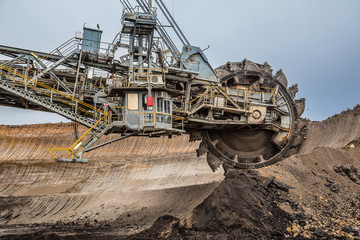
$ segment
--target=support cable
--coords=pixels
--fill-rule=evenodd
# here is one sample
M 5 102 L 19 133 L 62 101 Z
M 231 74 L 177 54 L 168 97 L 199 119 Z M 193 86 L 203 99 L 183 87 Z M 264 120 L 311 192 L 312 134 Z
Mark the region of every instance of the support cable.
M 173 28 L 175 32 L 176 33 L 183 44 L 184 45 L 190 45 L 189 41 L 187 39 L 174 19 L 164 3 L 163 2 L 162 0 L 155 0 L 157 4 L 166 18 Z
M 173 55 L 178 58 L 180 53 L 174 42 L 172 40 L 167 32 L 164 28 L 161 23 L 158 19 L 156 19 L 157 23 L 157 26 L 156 30 L 158 33 L 162 38 L 163 39 Z M 148 11 L 148 7 L 146 6 L 146 2 L 143 0 L 136 0 L 137 2 L 144 12 L 146 12 Z

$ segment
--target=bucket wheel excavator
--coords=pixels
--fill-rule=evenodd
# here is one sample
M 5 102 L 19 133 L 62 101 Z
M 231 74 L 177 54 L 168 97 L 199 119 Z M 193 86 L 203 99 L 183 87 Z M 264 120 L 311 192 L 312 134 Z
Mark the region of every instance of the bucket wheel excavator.
M 217 169 L 221 164 L 225 163 L 225 165 L 244 169 L 259 168 L 270 165 L 283 159 L 291 147 L 296 136 L 297 126 L 297 117 L 302 114 L 304 107 L 304 99 L 295 102 L 293 99 L 296 93 L 295 86 L 287 90 L 287 80 L 281 69 L 273 76 L 272 69 L 268 63 L 258 64 L 245 59 L 243 62 L 230 62 L 216 69 L 222 88 L 229 89 L 229 91 L 244 90 L 248 91 L 247 99 L 243 102 L 244 108 L 248 110 L 244 115 L 247 119 L 247 124 L 232 127 L 226 126 L 221 126 L 217 129 L 213 129 L 205 130 L 202 134 L 202 142 L 198 151 L 199 156 L 206 153 L 208 163 L 213 170 Z M 234 120 L 238 120 L 237 116 L 233 116 Z
M 154 137 L 180 135 L 188 132 L 191 141 L 201 141 L 197 152 L 198 156 L 206 155 L 209 165 L 214 171 L 221 166 L 250 169 L 264 167 L 283 159 L 292 146 L 297 130 L 297 120 L 304 110 L 305 99 L 294 100 L 298 85 L 288 88 L 287 79 L 281 69 L 274 75 L 269 63 L 259 64 L 245 59 L 241 62 L 229 62 L 217 69 L 213 69 L 201 48 L 191 45 L 177 24 L 162 0 L 136 0 L 138 6 L 133 6 L 129 0 L 120 0 L 124 8 L 122 16 L 122 28 L 111 43 L 101 42 L 102 31 L 98 28 L 84 27 L 82 32 L 49 53 L 0 45 L 0 54 L 11 59 L 0 61 L 0 105 L 52 112 L 59 114 L 89 128 L 71 147 L 53 148 L 49 151 L 58 162 L 87 162 L 83 155 L 97 148 L 131 136 L 145 136 Z M 101 136 L 119 132 L 122 137 L 93 146 Z M 183 46 L 181 52 L 170 36 L 176 36 Z M 165 20 L 164 24 L 159 21 L 159 13 Z

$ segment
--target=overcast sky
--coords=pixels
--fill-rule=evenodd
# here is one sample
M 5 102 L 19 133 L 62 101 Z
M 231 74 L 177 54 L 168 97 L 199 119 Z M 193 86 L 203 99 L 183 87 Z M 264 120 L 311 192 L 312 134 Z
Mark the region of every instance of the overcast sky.
M 360 102 L 360 0 L 250 0 L 224 0 L 220 1 L 198 0 L 164 0 L 192 45 L 197 45 L 204 49 L 210 44 L 210 49 L 205 52 L 214 68 L 229 61 L 241 61 L 245 58 L 260 63 L 267 61 L 273 68 L 274 72 L 282 68 L 290 84 L 298 83 L 300 90 L 297 97 L 305 97 L 307 101 L 304 116 L 314 120 L 321 120 L 354 106 Z M 103 31 L 103 41 L 110 42 L 121 27 L 120 20 L 122 12 L 122 6 L 118 0 L 4 0 L 0 0 L 0 44 L 29 49 L 49 52 L 75 35 L 75 31 L 81 31 L 84 24 L 89 27 L 95 27 L 98 23 Z M 65 121 L 65 119 L 56 115 L 25 110 L 0 107 L 0 124 L 23 124 Z

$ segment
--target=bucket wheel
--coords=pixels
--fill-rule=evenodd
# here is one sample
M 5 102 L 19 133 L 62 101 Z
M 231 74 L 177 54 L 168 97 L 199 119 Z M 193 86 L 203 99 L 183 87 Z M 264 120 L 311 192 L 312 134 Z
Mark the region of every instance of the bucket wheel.
M 222 164 L 236 168 L 245 169 L 252 169 L 259 168 L 273 164 L 283 159 L 291 147 L 294 140 L 297 127 L 297 115 L 296 106 L 292 97 L 284 85 L 284 82 L 279 81 L 271 74 L 259 70 L 264 78 L 261 86 L 257 91 L 267 91 L 264 89 L 277 88 L 277 91 L 273 99 L 273 107 L 271 111 L 273 122 L 266 124 L 250 125 L 239 128 L 220 129 L 204 130 L 202 134 L 203 141 L 200 146 L 203 152 L 207 152 L 207 159 L 210 166 L 214 171 Z M 253 74 L 248 75 L 247 71 L 238 71 L 234 73 L 225 74 L 221 81 L 225 85 L 229 80 L 236 84 L 243 83 L 248 84 L 252 83 Z M 252 112 L 254 118 L 259 117 L 260 112 Z

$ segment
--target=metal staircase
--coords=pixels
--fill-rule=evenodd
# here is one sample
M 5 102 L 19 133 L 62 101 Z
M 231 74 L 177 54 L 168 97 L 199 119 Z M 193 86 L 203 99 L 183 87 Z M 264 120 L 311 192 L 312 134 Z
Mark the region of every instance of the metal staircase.
M 49 150 L 50 154 L 54 157 L 56 161 L 61 162 L 76 162 L 85 163 L 89 160 L 82 158 L 83 153 L 97 148 L 98 147 L 91 148 L 97 141 L 102 136 L 111 130 L 112 126 L 111 119 L 111 112 L 109 112 L 101 118 L 91 127 L 73 144 L 68 148 L 53 148 Z M 54 155 L 53 151 L 62 151 L 67 153 L 71 158 L 59 158 Z
M 0 65 L 0 69 L 5 70 L 0 72 L 0 75 L 6 79 L 0 79 L 0 88 L 33 103 L 41 106 L 48 110 L 59 114 L 71 120 L 76 121 L 88 127 L 92 127 L 96 122 L 97 120 L 95 116 L 105 115 L 105 112 L 75 98 L 65 93 L 59 91 L 51 87 L 17 72 L 13 69 Z M 72 111 L 59 104 L 54 102 L 54 100 L 70 106 L 70 107 L 74 107 L 84 114 L 77 113 L 77 111 Z M 90 118 L 91 114 L 94 118 Z
M 18 97 L 43 107 L 47 110 L 56 113 L 81 124 L 89 128 L 73 145 L 68 148 L 54 148 L 50 150 L 50 154 L 58 161 L 67 162 L 87 162 L 87 159 L 82 159 L 82 154 L 90 149 L 95 142 L 103 135 L 108 133 L 112 127 L 112 111 L 106 112 L 69 95 L 66 93 L 59 91 L 32 78 L 30 78 L 6 66 L 0 65 L 0 88 Z M 69 159 L 57 158 L 52 152 L 54 151 L 65 151 L 72 157 Z
M 26 91 L 7 82 L 2 80 L 1 82 L 0 80 L 0 88 L 12 93 L 17 96 L 23 98 L 27 100 L 43 107 L 51 111 L 61 115 L 65 117 L 74 121 L 76 121 L 88 127 L 90 127 L 94 125 L 94 120 L 84 117 L 63 107 L 44 98 L 33 94 L 29 91 Z
M 55 79 L 55 80 L 67 93 L 71 94 L 71 91 L 68 86 L 61 81 L 52 71 L 53 70 L 57 67 L 61 65 L 70 58 L 79 53 L 80 51 L 80 41 L 74 38 L 72 38 L 51 52 L 47 55 L 41 58 L 36 55 L 36 54 L 31 52 L 31 55 L 34 56 L 37 62 L 40 66 L 41 71 L 33 78 L 37 80 L 44 76 L 44 75 L 48 73 L 51 77 Z M 49 61 L 50 57 L 53 57 L 56 56 L 57 61 L 51 60 L 53 61 Z

